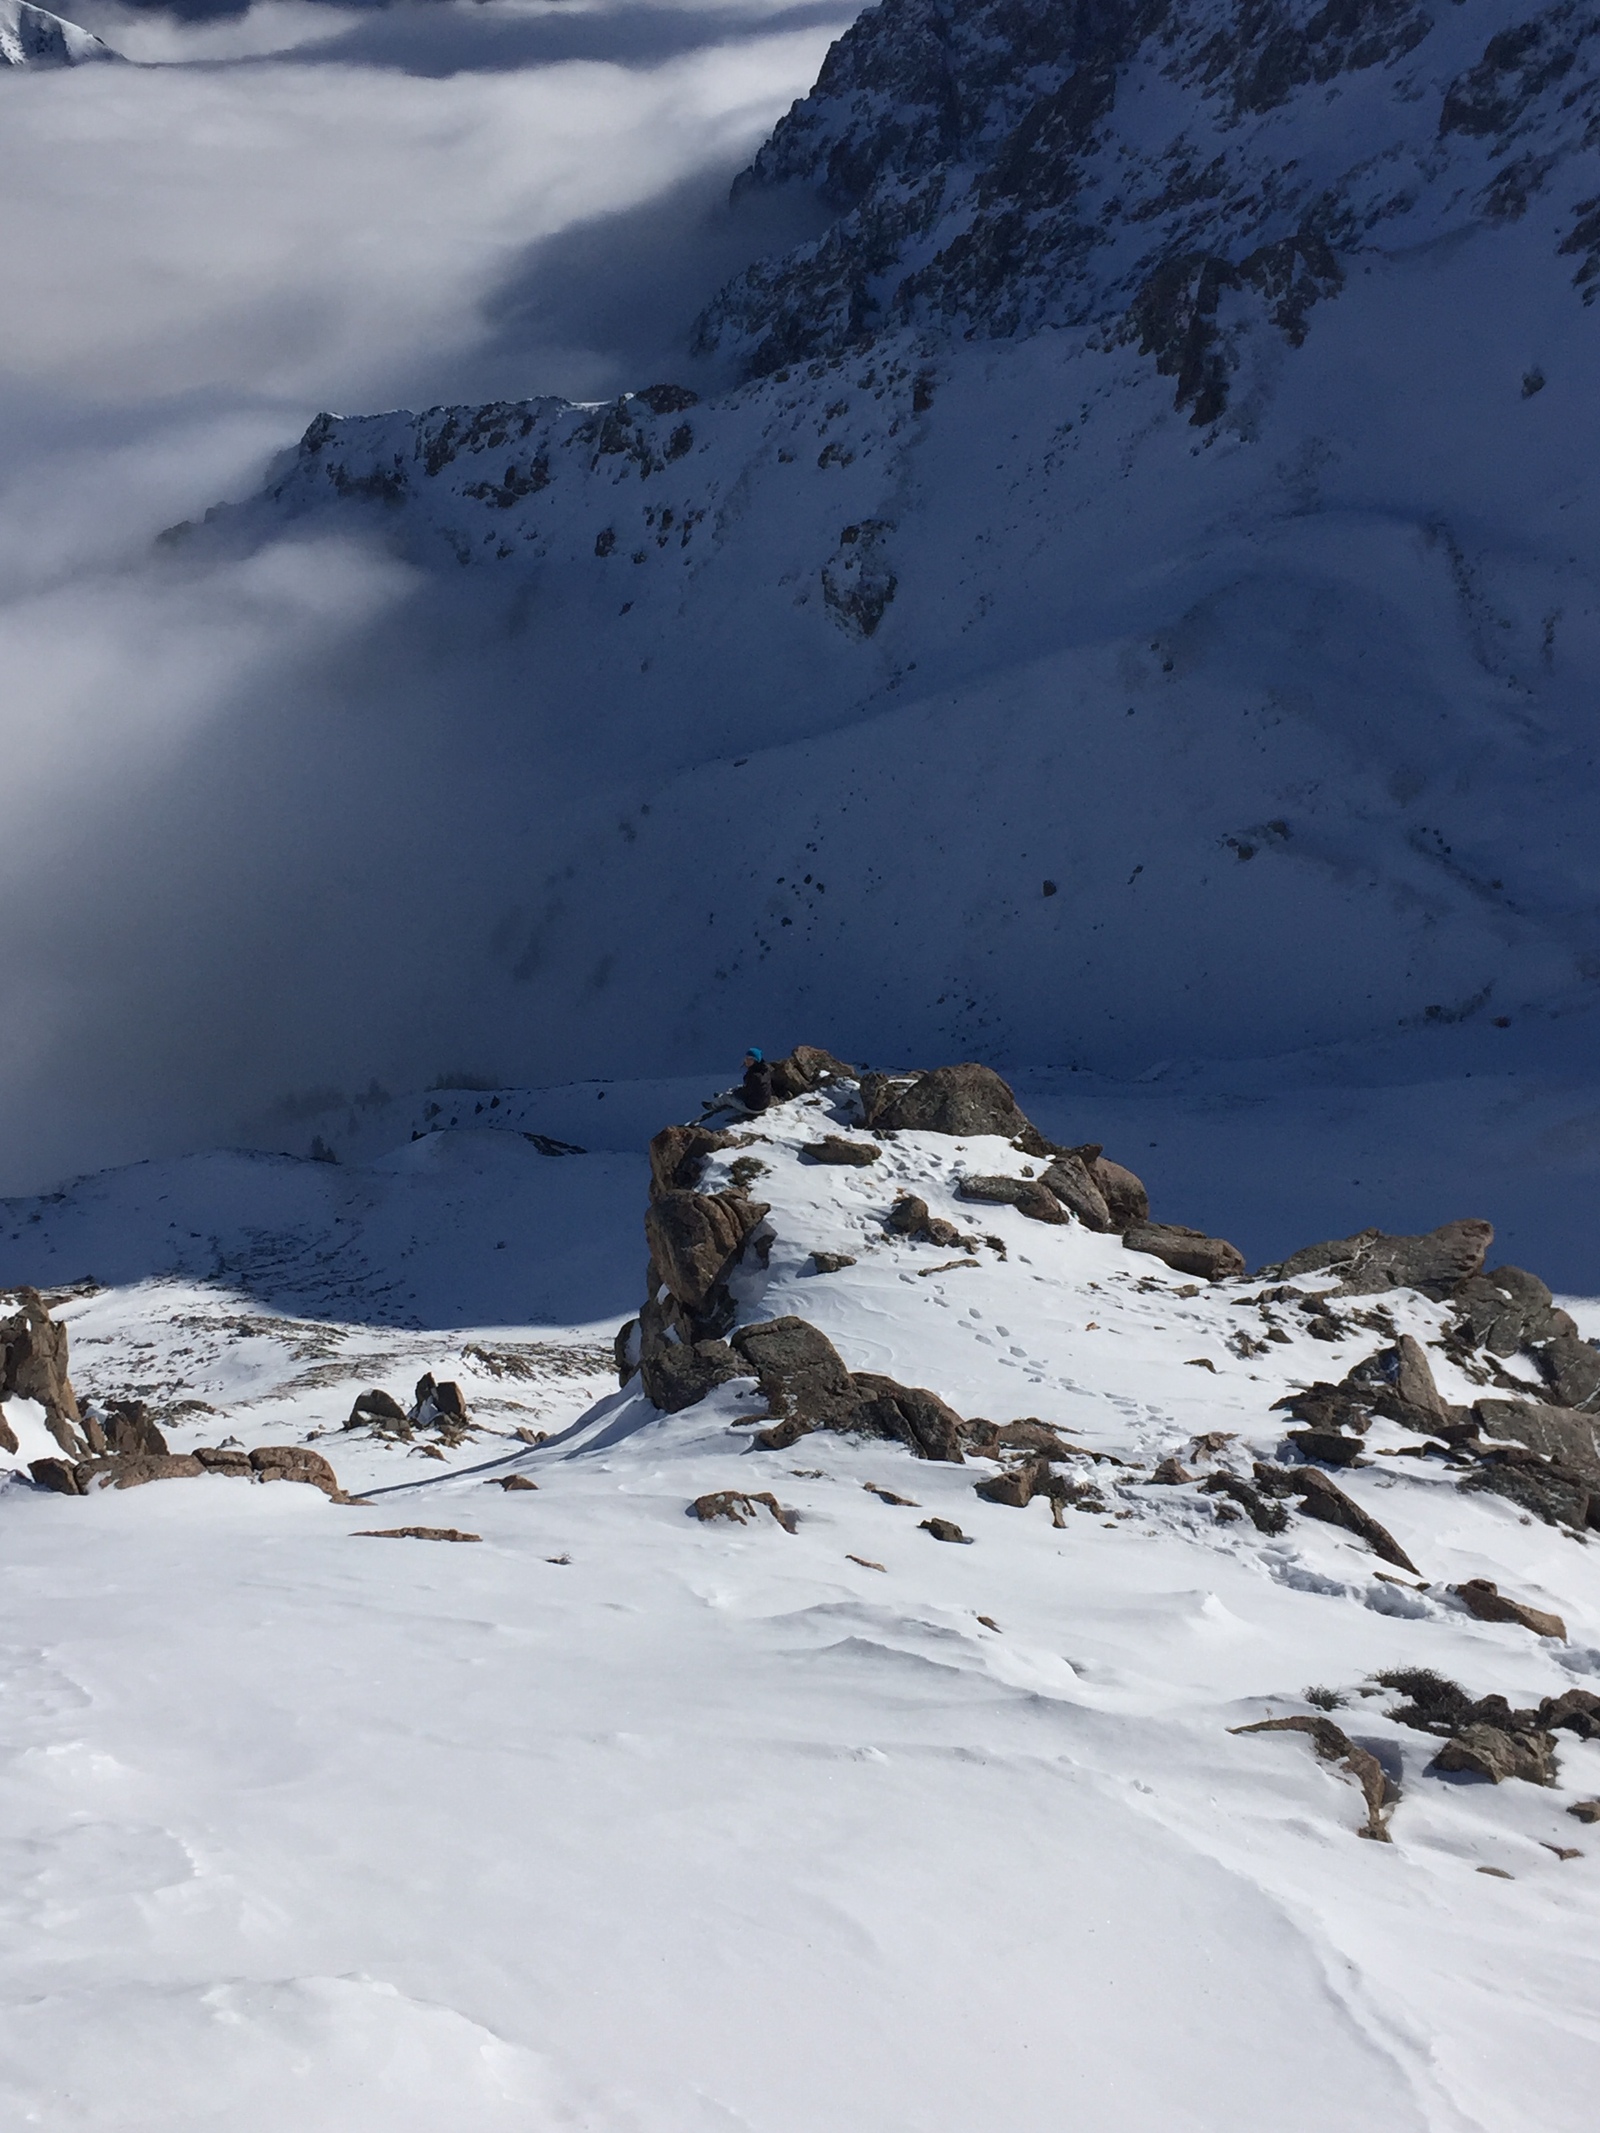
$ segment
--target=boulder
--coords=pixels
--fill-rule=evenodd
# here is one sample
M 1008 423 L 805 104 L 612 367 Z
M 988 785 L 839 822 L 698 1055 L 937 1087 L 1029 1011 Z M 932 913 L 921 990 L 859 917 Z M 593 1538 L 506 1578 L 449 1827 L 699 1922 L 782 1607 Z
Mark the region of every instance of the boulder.
M 834 1079 L 855 1079 L 855 1068 L 821 1048 L 799 1044 L 785 1057 L 772 1062 L 772 1088 L 775 1102 L 790 1100 Z
M 1196 1478 L 1185 1469 L 1176 1455 L 1169 1455 L 1160 1461 L 1149 1477 L 1150 1485 L 1178 1486 L 1190 1484 Z
M 1536 1275 L 1509 1265 L 1465 1278 L 1451 1293 L 1448 1300 L 1459 1315 L 1458 1321 L 1470 1345 L 1483 1347 L 1496 1356 L 1509 1357 L 1523 1346 L 1577 1333 L 1576 1324 L 1566 1312 L 1554 1306 L 1550 1290 Z
M 1480 1271 L 1494 1232 L 1490 1222 L 1470 1218 L 1449 1223 L 1421 1236 L 1394 1236 L 1372 1227 L 1349 1237 L 1307 1247 L 1263 1273 L 1286 1282 L 1305 1274 L 1332 1271 L 1341 1277 L 1335 1295 L 1348 1296 L 1372 1294 L 1398 1287 L 1411 1288 L 1436 1299 L 1445 1298 Z
M 29 1473 L 36 1484 L 52 1492 L 75 1496 L 80 1493 L 73 1464 L 59 1458 L 43 1458 L 29 1462 Z
M 1367 1401 L 1376 1413 L 1424 1432 L 1452 1422 L 1451 1410 L 1437 1389 L 1425 1350 L 1411 1335 L 1403 1335 L 1396 1343 L 1380 1350 L 1348 1373 L 1340 1390 Z
M 948 1463 L 965 1463 L 962 1448 L 963 1419 L 939 1396 L 925 1388 L 909 1387 L 876 1373 L 855 1373 L 851 1382 L 859 1403 L 849 1427 L 905 1442 L 917 1457 Z
M 1568 1813 L 1587 1825 L 1600 1824 L 1600 1798 L 1572 1803 L 1567 1809 Z
M 927 1531 L 937 1541 L 971 1545 L 972 1541 L 955 1522 L 939 1517 L 933 1517 L 920 1523 L 919 1530 Z
M 1288 1432 L 1289 1439 L 1305 1460 L 1341 1467 L 1350 1467 L 1357 1464 L 1365 1450 L 1365 1440 L 1360 1437 L 1349 1437 L 1338 1431 L 1307 1428 Z
M 1200 1484 L 1200 1492 L 1207 1495 L 1220 1495 L 1239 1505 L 1260 1532 L 1277 1535 L 1287 1528 L 1288 1518 L 1280 1503 L 1265 1497 L 1242 1478 L 1226 1470 L 1218 1470 Z
M 846 1427 L 860 1399 L 849 1370 L 825 1334 L 798 1317 L 788 1316 L 739 1328 L 730 1339 L 741 1369 L 754 1374 L 775 1422 L 800 1425 L 795 1434 L 828 1425 Z
M 1123 1236 L 1124 1248 L 1156 1257 L 1175 1270 L 1216 1282 L 1244 1273 L 1245 1257 L 1230 1243 L 1185 1226 L 1144 1222 L 1129 1229 Z
M 1149 1197 L 1143 1182 L 1129 1169 L 1100 1155 L 1088 1167 L 1107 1208 L 1112 1230 L 1123 1231 L 1149 1222 Z
M 922 1075 L 908 1088 L 893 1097 L 871 1122 L 885 1130 L 912 1130 L 966 1137 L 993 1135 L 1010 1140 L 1030 1124 L 1017 1105 L 1009 1085 L 991 1069 L 973 1062 L 939 1068 Z
M 707 1156 L 734 1144 L 734 1135 L 697 1125 L 670 1125 L 654 1136 L 649 1145 L 652 1198 L 667 1192 L 693 1190 Z
M 1094 1176 L 1077 1153 L 1069 1151 L 1058 1155 L 1044 1172 L 1041 1182 L 1058 1201 L 1087 1228 L 1098 1233 L 1109 1232 L 1115 1227 L 1105 1198 Z
M 1549 1524 L 1565 1526 L 1578 1532 L 1600 1525 L 1600 1494 L 1585 1477 L 1557 1467 L 1530 1454 L 1517 1459 L 1509 1456 L 1484 1463 L 1462 1479 L 1458 1487 L 1465 1492 L 1494 1493 Z
M 1415 1576 L 1420 1576 L 1416 1566 L 1387 1530 L 1326 1477 L 1315 1469 L 1291 1471 L 1288 1478 L 1293 1493 L 1299 1496 L 1303 1514 L 1341 1527 L 1364 1541 L 1383 1559 Z
M 0 1449 L 14 1455 L 20 1450 L 20 1442 L 5 1415 L 3 1408 L 0 1408 Z
M 639 1369 L 642 1357 L 641 1320 L 633 1317 L 622 1324 L 613 1338 L 612 1349 L 619 1387 L 625 1387 Z
M 1472 1775 L 1497 1784 L 1514 1777 L 1543 1787 L 1556 1784 L 1555 1736 L 1542 1730 L 1508 1730 L 1482 1723 L 1469 1725 L 1442 1745 L 1428 1768 L 1439 1772 Z
M 699 1497 L 689 1507 L 689 1514 L 704 1522 L 723 1519 L 736 1523 L 758 1522 L 763 1509 L 789 1533 L 795 1532 L 799 1522 L 797 1513 L 782 1506 L 771 1492 L 718 1491 Z
M 1600 1740 L 1600 1694 L 1582 1689 L 1569 1689 L 1556 1697 L 1543 1699 L 1536 1713 L 1537 1726 L 1546 1729 L 1566 1728 L 1589 1740 Z
M 850 1254 L 824 1251 L 813 1251 L 811 1257 L 816 1272 L 824 1274 L 838 1272 L 857 1263 L 855 1256 Z
M 800 1152 L 809 1162 L 826 1165 L 864 1167 L 879 1160 L 883 1154 L 879 1144 L 866 1141 L 853 1141 L 837 1135 L 828 1135 L 815 1142 L 802 1144 Z
M 1026 1508 L 1042 1487 L 1048 1488 L 1050 1470 L 1047 1461 L 1023 1463 L 974 1484 L 975 1493 L 985 1501 L 1016 1508 Z
M 342 1496 L 333 1468 L 323 1456 L 306 1446 L 259 1446 L 249 1453 L 250 1466 L 262 1481 L 287 1480 L 308 1483 L 336 1500 Z
M 1528 1606 L 1500 1593 L 1496 1583 L 1486 1579 L 1474 1579 L 1449 1588 L 1477 1620 L 1521 1626 L 1538 1636 L 1566 1642 L 1566 1629 L 1561 1617 Z
M 1359 1835 L 1379 1841 L 1391 1841 L 1383 1812 L 1391 1802 L 1391 1791 L 1381 1764 L 1371 1752 L 1357 1746 L 1332 1720 L 1324 1716 L 1295 1715 L 1228 1729 L 1234 1734 L 1286 1731 L 1300 1732 L 1310 1736 L 1319 1759 L 1338 1764 L 1352 1776 L 1362 1791 L 1368 1815 Z
M 769 1209 L 736 1193 L 706 1195 L 673 1189 L 657 1196 L 646 1212 L 645 1225 L 652 1261 L 675 1299 L 693 1316 L 702 1313 Z
M 699 1402 L 718 1385 L 750 1372 L 729 1346 L 722 1340 L 707 1340 L 688 1344 L 667 1342 L 645 1357 L 641 1366 L 642 1387 L 653 1404 L 665 1413 L 678 1413 Z
M 1015 1205 L 1018 1199 L 1037 1181 L 1003 1175 L 975 1174 L 963 1177 L 956 1185 L 956 1194 L 959 1199 L 987 1204 Z
M 925 1242 L 947 1249 L 963 1242 L 960 1231 L 951 1223 L 943 1218 L 933 1216 L 924 1200 L 914 1195 L 902 1195 L 884 1219 L 886 1227 L 891 1233 L 902 1235 L 912 1241 Z
M 868 1128 L 876 1128 L 882 1115 L 899 1096 L 911 1088 L 921 1076 L 917 1073 L 888 1074 L 868 1071 L 860 1074 L 858 1086 L 863 1121 Z
M 407 1412 L 394 1397 L 381 1389 L 374 1388 L 361 1393 L 356 1399 L 344 1427 L 350 1430 L 374 1422 L 404 1424 L 407 1420 Z
M 1600 1407 L 1600 1352 L 1575 1334 L 1553 1337 L 1535 1348 L 1533 1352 L 1554 1404 L 1566 1408 L 1591 1412 Z
M 1348 1430 L 1362 1435 L 1369 1425 L 1369 1415 L 1364 1399 L 1357 1399 L 1345 1388 L 1352 1382 L 1347 1379 L 1345 1385 L 1336 1386 L 1324 1381 L 1316 1381 L 1309 1387 L 1300 1388 L 1272 1404 L 1272 1412 L 1286 1411 L 1308 1428 L 1323 1432 Z

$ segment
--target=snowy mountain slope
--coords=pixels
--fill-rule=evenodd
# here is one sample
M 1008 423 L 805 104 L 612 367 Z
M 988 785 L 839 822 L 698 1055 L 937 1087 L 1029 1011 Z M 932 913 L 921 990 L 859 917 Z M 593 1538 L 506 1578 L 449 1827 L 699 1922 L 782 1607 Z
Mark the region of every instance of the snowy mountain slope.
M 30 4 L 30 0 L 0 0 L 0 66 L 19 68 L 53 68 L 121 58 L 119 54 L 94 35 L 70 21 Z
M 538 1447 L 479 1440 L 470 1471 L 432 1471 L 406 1445 L 316 1440 L 371 1496 L 364 1504 L 211 1476 L 65 1500 L 15 1481 L 0 1491 L 10 1750 L 0 1777 L 12 1917 L 0 2090 L 18 2121 L 179 2133 L 211 2124 L 221 2095 L 241 2129 L 523 2126 L 1042 2128 L 1079 2116 L 1144 2132 L 1295 2123 L 1339 2133 L 1360 2115 L 1439 2133 L 1586 2125 L 1593 2072 L 1594 1845 L 1565 1808 L 1600 1793 L 1600 1743 L 1559 1728 L 1554 1786 L 1431 1774 L 1439 1740 L 1396 1718 L 1375 1672 L 1426 1667 L 1520 1707 L 1600 1684 L 1600 1587 L 1581 1536 L 1455 1486 L 1469 1470 L 1403 1454 L 1416 1430 L 1372 1421 L 1365 1464 L 1333 1471 L 1418 1564 L 1415 1578 L 1297 1510 L 1262 1534 L 1226 1491 L 1148 1478 L 1174 1452 L 1200 1481 L 1293 1457 L 1272 1401 L 1414 1335 L 1447 1399 L 1483 1398 L 1487 1355 L 1438 1346 L 1452 1307 L 1410 1291 L 1330 1301 L 1339 1336 L 1315 1339 L 1301 1305 L 1246 1281 L 1197 1285 L 1109 1237 L 956 1196 L 961 1176 L 1039 1167 L 1002 1138 L 899 1131 L 864 1169 L 816 1165 L 801 1150 L 825 1131 L 865 1142 L 852 1083 L 780 1106 L 710 1158 L 694 1190 L 721 1190 L 750 1158 L 771 1244 L 730 1273 L 738 1327 L 793 1313 L 830 1335 L 847 1364 L 935 1390 L 967 1416 L 1035 1416 L 1073 1441 L 1061 1511 L 983 1500 L 996 1459 L 915 1460 L 902 1445 L 823 1430 L 778 1450 L 752 1444 L 766 1405 L 747 1377 L 670 1416 L 625 1386 Z M 1399 1783 L 1384 1843 L 1361 1843 L 1362 1792 L 1299 1734 L 1229 1734 L 1267 1717 L 1317 1716 L 1308 1687 L 1342 1698 L 1331 1717 Z M 63 1304 L 85 1383 L 129 1361 L 162 1308 L 149 1286 Z M 1449 1588 L 1476 1576 L 1564 1619 L 1566 1642 L 1473 1618 Z M 895 1237 L 881 1218 L 902 1191 L 999 1242 L 965 1253 Z M 771 1491 L 797 1524 L 697 1522 L 687 1505 L 717 1490 Z M 275 1441 L 322 1424 L 323 1389 L 281 1392 Z M 466 1547 L 350 1536 L 405 1523 L 480 1534 Z M 242 1358 L 209 1426 L 254 1430 Z M 926 1519 L 956 1521 L 973 1545 L 939 1545 Z M 816 1250 L 851 1251 L 855 1265 L 818 1274 Z
M 1599 955 L 1591 865 L 1594 333 L 1579 225 L 1600 170 L 1587 139 L 1589 16 L 1472 0 L 1430 22 L 1412 10 L 1305 17 L 1269 91 L 1238 55 L 1265 48 L 1261 26 L 1217 7 L 1098 13 L 1039 7 L 963 11 L 950 64 L 973 98 L 940 135 L 919 69 L 937 8 L 870 11 L 757 162 L 755 182 L 825 183 L 842 207 L 830 236 L 726 291 L 705 332 L 761 376 L 690 403 L 688 387 L 655 387 L 598 408 L 547 401 L 316 422 L 267 495 L 174 551 L 361 528 L 421 566 L 410 611 L 372 642 L 373 693 L 470 727 L 519 794 L 485 836 L 473 762 L 440 801 L 442 834 L 476 842 L 442 985 L 469 1047 L 513 1056 L 520 1082 L 609 1070 L 647 1028 L 650 1062 L 673 1071 L 824 1019 L 854 1056 L 972 1051 L 1033 1068 L 1079 1064 L 1126 1076 L 1166 1057 L 1257 1057 L 1420 1026 L 1531 1027 L 1590 1008 Z M 1044 169 L 1045 118 L 1092 76 L 1101 100 Z M 346 896 L 329 920 L 348 959 L 377 952 L 376 917 Z M 1243 264 L 1293 241 L 1333 259 L 1311 304 L 1299 268 Z M 914 194 L 927 216 L 880 257 L 865 226 Z M 967 303 L 979 227 L 991 248 L 993 305 Z M 359 1030 L 324 1033 L 339 1079 L 361 1074 Z M 840 274 L 871 297 L 840 347 Z M 772 334 L 817 356 L 769 369 Z

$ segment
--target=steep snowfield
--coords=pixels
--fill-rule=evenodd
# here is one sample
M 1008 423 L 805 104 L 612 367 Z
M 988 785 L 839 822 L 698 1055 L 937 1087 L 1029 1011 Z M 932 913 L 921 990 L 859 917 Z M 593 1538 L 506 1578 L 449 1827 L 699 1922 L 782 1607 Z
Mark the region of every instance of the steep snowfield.
M 817 1432 L 778 1452 L 753 1449 L 748 1378 L 671 1417 L 598 1381 L 597 1349 L 643 1295 L 640 1160 L 560 1155 L 461 1123 L 348 1167 L 230 1158 L 122 1173 L 10 1211 L 3 1278 L 131 1239 L 107 1289 L 63 1300 L 80 1394 L 144 1393 L 167 1413 L 173 1444 L 315 1440 L 363 1503 L 211 1476 L 68 1500 L 15 1481 L 0 1491 L 8 1720 L 1 1813 L 10 1908 L 0 2085 L 9 2121 L 122 2133 L 273 2129 L 763 2129 L 1112 2125 L 1137 2133 L 1384 2123 L 1442 2133 L 1586 2127 L 1595 2065 L 1595 1842 L 1563 1809 L 1600 1792 L 1600 1745 L 1562 1732 L 1555 1788 L 1427 1775 L 1435 1741 L 1390 1719 L 1374 1671 L 1425 1666 L 1519 1705 L 1600 1681 L 1600 1590 L 1591 1547 L 1401 1450 L 1415 1435 L 1383 1422 L 1340 1482 L 1411 1554 L 1420 1578 L 1394 1571 L 1351 1534 L 1297 1517 L 1267 1536 L 1217 1496 L 1144 1478 L 1170 1452 L 1202 1476 L 1280 1454 L 1285 1390 L 1342 1373 L 1384 1343 L 1358 1299 L 1331 1343 L 1254 1279 L 1201 1287 L 1110 1238 L 954 1197 L 959 1176 L 1032 1168 L 1006 1141 L 900 1132 L 868 1169 L 818 1167 L 798 1152 L 822 1131 L 855 1131 L 850 1086 L 776 1108 L 698 1181 L 709 1192 L 752 1157 L 773 1243 L 731 1276 L 739 1325 L 793 1313 L 826 1332 L 849 1365 L 934 1389 L 966 1416 L 1040 1417 L 1091 1454 L 1067 1462 L 1079 1506 L 1010 1508 L 973 1495 L 995 1464 L 915 1461 L 900 1445 Z M 336 1425 L 365 1383 L 405 1394 L 418 1369 L 460 1375 L 485 1431 L 439 1463 Z M 1231 1737 L 1228 1727 L 1305 1712 L 1308 1686 L 1342 1693 L 1336 1720 L 1400 1782 L 1388 1845 L 1360 1841 L 1361 1793 L 1294 1733 Z M 1566 1644 L 1471 1619 L 1447 1587 L 1476 1576 L 1566 1619 Z M 894 1238 L 880 1219 L 905 1189 L 986 1242 L 970 1254 Z M 689 1502 L 719 1490 L 772 1491 L 798 1525 L 697 1523 Z M 165 1208 L 205 1267 L 149 1280 Z M 476 1545 L 352 1541 L 362 1529 L 411 1523 L 478 1533 Z M 1436 1342 L 1447 1308 L 1390 1292 L 1393 1327 Z M 546 1377 L 496 1376 L 471 1350 L 547 1359 Z M 1430 1344 L 1440 1390 L 1463 1403 L 1483 1389 Z M 974 1544 L 942 1545 L 920 1526 L 952 1518 Z M 506 1236 L 506 1277 L 474 1255 Z M 816 1249 L 857 1260 L 819 1275 Z
M 30 0 L 0 0 L 0 66 L 19 68 L 53 68 L 121 58 L 119 54 L 94 35 L 70 21 L 30 4 Z

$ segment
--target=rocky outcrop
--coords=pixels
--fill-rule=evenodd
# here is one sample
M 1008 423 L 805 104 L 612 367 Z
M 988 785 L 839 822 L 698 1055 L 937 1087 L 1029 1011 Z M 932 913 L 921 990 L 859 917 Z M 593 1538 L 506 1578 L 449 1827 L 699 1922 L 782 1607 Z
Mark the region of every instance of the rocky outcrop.
M 749 1373 L 749 1368 L 723 1340 L 663 1343 L 641 1358 L 639 1369 L 644 1390 L 655 1406 L 667 1413 L 677 1413 L 697 1404 L 719 1385 Z
M 801 1153 L 809 1162 L 831 1166 L 866 1167 L 881 1159 L 883 1149 L 874 1142 L 851 1140 L 839 1135 L 827 1135 L 802 1147 Z
M 73 22 L 22 0 L 0 0 L 0 67 L 46 69 L 119 61 L 122 56 L 94 35 Z
M 1067 1210 L 1045 1181 L 1002 1176 L 974 1175 L 961 1180 L 956 1189 L 958 1198 L 981 1203 L 1010 1205 L 1031 1219 L 1058 1225 L 1065 1224 L 1069 1219 Z
M 969 1062 L 933 1070 L 918 1077 L 910 1086 L 895 1094 L 867 1122 L 879 1131 L 906 1130 L 938 1133 L 959 1137 L 995 1136 L 1010 1139 L 1029 1126 L 1008 1084 L 989 1067 Z
M 66 1327 L 52 1319 L 37 1290 L 27 1286 L 15 1292 L 19 1309 L 0 1321 L 0 1404 L 12 1398 L 36 1401 L 43 1408 L 49 1432 L 69 1457 L 80 1456 L 87 1446 L 79 1428 L 81 1412 L 68 1375 L 68 1335 Z
M 705 1316 L 729 1271 L 768 1209 L 741 1194 L 726 1192 L 711 1195 L 676 1190 L 660 1193 L 651 1203 L 644 1221 L 653 1267 L 680 1308 L 692 1320 Z
M 1283 1468 L 1259 1461 L 1254 1466 L 1254 1481 L 1262 1494 L 1276 1498 L 1298 1497 L 1302 1514 L 1342 1528 L 1364 1541 L 1378 1556 L 1417 1577 L 1421 1573 L 1390 1533 L 1324 1474 L 1314 1468 Z
M 668 1125 L 655 1135 L 648 1146 L 653 1197 L 671 1192 L 692 1191 L 697 1184 L 706 1158 L 736 1143 L 734 1134 L 697 1125 Z
M 860 1399 L 848 1368 L 824 1333 L 797 1317 L 789 1316 L 740 1328 L 731 1340 L 746 1369 L 754 1374 L 774 1420 L 787 1442 L 808 1430 L 832 1426 L 848 1427 Z
M 722 1520 L 740 1524 L 759 1522 L 761 1513 L 765 1510 L 786 1532 L 795 1533 L 799 1524 L 798 1514 L 782 1506 L 771 1492 L 718 1491 L 697 1498 L 689 1507 L 689 1513 L 703 1523 Z
M 1410 1288 L 1441 1301 L 1480 1272 L 1494 1232 L 1488 1221 L 1470 1218 L 1449 1223 L 1421 1236 L 1391 1236 L 1376 1228 L 1304 1248 L 1282 1263 L 1262 1270 L 1267 1277 L 1286 1282 L 1307 1274 L 1332 1272 L 1340 1278 L 1332 1293 L 1337 1296 L 1366 1296 L 1394 1288 Z
M 946 1219 L 932 1215 L 927 1203 L 920 1196 L 907 1194 L 897 1200 L 884 1219 L 886 1228 L 891 1234 L 949 1249 L 966 1242 L 959 1230 Z
M 337 1501 L 344 1498 L 332 1466 L 322 1455 L 304 1446 L 283 1445 L 256 1447 L 249 1452 L 250 1466 L 262 1482 L 285 1480 L 310 1484 Z
M 1556 1784 L 1555 1741 L 1551 1734 L 1537 1730 L 1507 1730 L 1487 1724 L 1469 1724 L 1439 1749 L 1429 1768 L 1440 1773 L 1476 1776 L 1497 1784 L 1514 1777 L 1543 1787 Z
M 1466 1345 L 1483 1348 L 1497 1357 L 1509 1357 L 1525 1346 L 1576 1334 L 1577 1328 L 1569 1314 L 1555 1306 L 1550 1290 L 1539 1278 L 1517 1267 L 1503 1267 L 1467 1277 L 1451 1292 L 1449 1300 L 1458 1315 L 1458 1330 Z
M 1175 1270 L 1214 1282 L 1236 1277 L 1245 1271 L 1245 1257 L 1231 1243 L 1186 1226 L 1145 1222 L 1130 1228 L 1122 1237 L 1125 1249 L 1154 1256 Z
M 1367 1817 L 1358 1834 L 1377 1841 L 1391 1842 L 1386 1815 L 1398 1793 L 1392 1793 L 1381 1764 L 1371 1752 L 1356 1745 L 1332 1720 L 1324 1716 L 1296 1715 L 1228 1729 L 1235 1735 L 1285 1731 L 1303 1733 L 1310 1737 L 1319 1759 L 1341 1766 L 1359 1785 L 1367 1808 Z

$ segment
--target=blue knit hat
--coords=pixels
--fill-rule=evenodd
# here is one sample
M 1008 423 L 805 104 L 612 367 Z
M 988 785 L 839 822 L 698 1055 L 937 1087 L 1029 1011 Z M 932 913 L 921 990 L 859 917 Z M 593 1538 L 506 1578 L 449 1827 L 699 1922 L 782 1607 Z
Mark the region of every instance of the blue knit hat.
M 760 1048 L 752 1045 L 747 1048 L 746 1056 L 760 1062 L 764 1061 L 764 1053 Z

